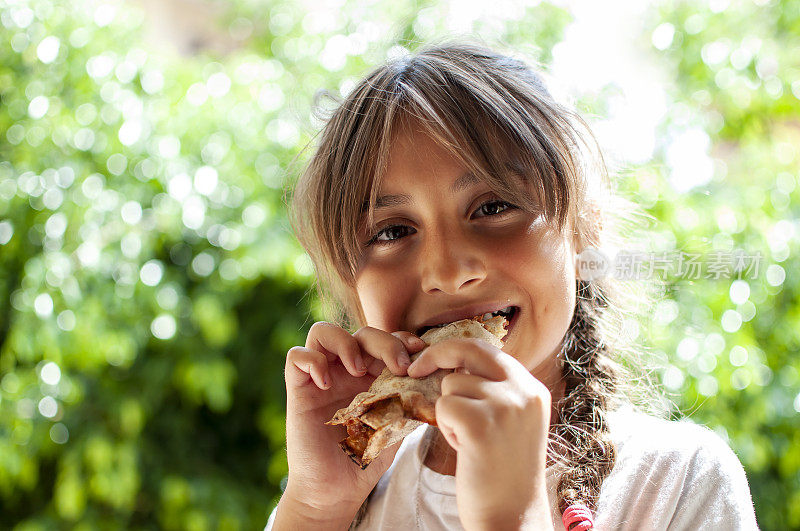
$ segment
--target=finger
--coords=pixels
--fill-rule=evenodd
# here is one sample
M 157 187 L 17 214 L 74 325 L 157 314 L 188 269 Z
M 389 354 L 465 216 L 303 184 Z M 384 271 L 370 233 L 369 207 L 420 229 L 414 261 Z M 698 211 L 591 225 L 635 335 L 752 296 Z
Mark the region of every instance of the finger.
M 306 343 L 306 347 L 326 354 L 326 358 L 329 362 L 338 357 L 349 373 L 354 376 L 362 376 L 366 374 L 367 370 L 359 344 L 347 331 L 331 323 L 321 321 L 313 324 L 309 331 Z
M 368 374 L 376 377 L 380 375 L 386 367 L 386 365 L 381 359 L 370 358 L 371 362 L 367 361 L 368 370 Z
M 447 375 L 442 379 L 441 388 L 442 395 L 453 395 L 475 399 L 483 399 L 492 395 L 491 385 L 493 382 L 480 376 L 469 374 L 464 374 L 452 373 Z
M 410 332 L 404 331 L 392 332 L 392 335 L 401 339 L 410 355 L 423 349 L 428 345 L 426 343 Z M 380 375 L 386 367 L 386 365 L 382 359 L 372 358 L 370 357 L 372 361 L 366 360 L 369 374 L 376 377 Z
M 324 354 L 304 347 L 296 346 L 288 350 L 285 368 L 286 389 L 300 387 L 312 381 L 321 389 L 330 389 L 330 377 L 327 370 L 328 362 Z
M 392 332 L 393 335 L 401 340 L 409 354 L 413 354 L 422 350 L 428 346 L 422 339 L 410 332 L 406 331 L 398 331 L 396 332 Z
M 353 334 L 353 338 L 357 341 L 363 352 L 371 356 L 382 360 L 394 375 L 405 375 L 407 367 L 411 364 L 408 352 L 402 340 L 394 335 L 379 329 L 367 326 L 360 329 Z
M 409 368 L 408 375 L 417 378 L 425 376 L 440 368 L 445 369 L 455 369 L 463 366 L 469 374 L 477 375 L 492 380 L 499 381 L 503 380 L 508 376 L 506 370 L 500 361 L 500 357 L 507 355 L 494 346 L 483 340 L 474 338 L 464 339 L 449 339 L 433 345 L 424 350 Z
M 435 406 L 436 420 L 442 432 L 450 445 L 457 450 L 468 441 L 479 438 L 478 430 L 480 430 L 482 415 L 481 402 L 474 399 L 452 395 L 443 395 L 437 401 Z

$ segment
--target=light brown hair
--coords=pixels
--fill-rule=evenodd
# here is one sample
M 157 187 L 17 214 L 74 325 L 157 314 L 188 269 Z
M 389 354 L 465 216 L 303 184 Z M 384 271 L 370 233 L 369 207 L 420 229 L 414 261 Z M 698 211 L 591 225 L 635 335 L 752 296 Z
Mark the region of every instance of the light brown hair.
M 389 61 L 371 72 L 338 104 L 322 130 L 313 153 L 292 194 L 289 215 L 294 230 L 317 270 L 317 293 L 326 306 L 330 320 L 352 331 L 366 324 L 355 293 L 355 277 L 363 248 L 358 236 L 358 222 L 365 213 L 372 225 L 372 209 L 385 168 L 394 131 L 413 120 L 502 198 L 530 212 L 539 212 L 559 230 L 573 229 L 578 251 L 588 246 L 602 248 L 619 244 L 617 231 L 625 223 L 644 219 L 632 204 L 614 194 L 603 157 L 585 121 L 571 107 L 554 99 L 537 70 L 522 61 L 475 44 L 451 42 L 423 47 L 412 54 Z M 638 350 L 622 332 L 624 319 L 636 315 L 611 275 L 590 281 L 577 280 L 574 317 L 562 344 L 563 374 L 566 385 L 548 441 L 548 457 L 563 467 L 557 489 L 559 513 L 577 501 L 596 511 L 601 484 L 614 466 L 616 451 L 608 433 L 607 412 L 624 403 L 638 404 L 640 408 L 664 417 L 665 411 Z M 370 498 L 366 499 L 352 527 L 356 526 Z

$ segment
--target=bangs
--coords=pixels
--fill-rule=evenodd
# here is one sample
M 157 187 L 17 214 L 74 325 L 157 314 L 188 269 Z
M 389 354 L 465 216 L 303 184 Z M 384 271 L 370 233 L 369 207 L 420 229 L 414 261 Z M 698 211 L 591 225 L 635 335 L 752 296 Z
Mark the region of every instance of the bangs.
M 453 116 L 445 109 L 434 114 L 424 115 L 425 108 L 404 108 L 399 111 L 396 120 L 391 128 L 391 140 L 384 144 L 380 159 L 388 161 L 393 139 L 402 132 L 410 132 L 415 135 L 426 135 L 442 147 L 469 173 L 485 184 L 501 199 L 508 201 L 529 212 L 542 215 L 550 223 L 562 227 L 566 212 L 564 194 L 545 185 L 540 168 L 531 169 L 518 149 L 513 147 L 511 140 L 502 134 L 487 117 L 475 116 L 470 119 L 470 123 L 457 123 L 452 120 Z M 374 209 L 387 168 L 376 167 L 361 208 L 361 226 L 374 227 Z

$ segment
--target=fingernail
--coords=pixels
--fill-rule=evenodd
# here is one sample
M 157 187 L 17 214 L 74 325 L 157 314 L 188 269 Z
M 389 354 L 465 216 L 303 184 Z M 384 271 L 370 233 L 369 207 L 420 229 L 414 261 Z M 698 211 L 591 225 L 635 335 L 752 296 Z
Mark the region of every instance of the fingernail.
M 407 353 L 403 352 L 398 358 L 398 365 L 402 368 L 406 368 L 411 365 L 411 362 L 409 357 Z
M 355 359 L 355 365 L 356 369 L 360 372 L 366 372 L 367 368 L 363 360 L 364 359 L 359 356 L 358 355 Z
M 422 347 L 426 346 L 426 343 L 421 339 L 417 337 L 411 337 L 410 340 L 411 345 L 415 346 L 416 347 Z

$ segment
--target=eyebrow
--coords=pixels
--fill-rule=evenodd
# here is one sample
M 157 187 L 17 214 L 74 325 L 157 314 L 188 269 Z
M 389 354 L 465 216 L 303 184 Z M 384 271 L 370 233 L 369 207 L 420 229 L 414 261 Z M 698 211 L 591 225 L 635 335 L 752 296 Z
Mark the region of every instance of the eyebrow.
M 384 195 L 377 198 L 374 207 L 375 210 L 392 206 L 405 205 L 412 202 L 411 196 L 407 194 L 399 194 L 395 195 Z M 451 193 L 457 194 L 481 181 L 471 172 L 466 172 L 455 181 L 451 187 Z M 367 211 L 368 207 L 368 200 L 362 206 L 362 213 Z

